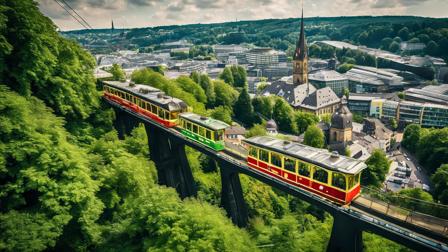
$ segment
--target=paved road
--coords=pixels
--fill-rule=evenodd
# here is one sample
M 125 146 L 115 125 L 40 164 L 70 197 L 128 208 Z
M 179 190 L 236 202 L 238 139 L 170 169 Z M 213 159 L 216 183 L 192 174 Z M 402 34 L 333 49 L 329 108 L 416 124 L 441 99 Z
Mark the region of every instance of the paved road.
M 402 160 L 406 163 L 407 167 L 411 168 L 411 174 L 409 178 L 411 184 L 413 183 L 415 188 L 422 188 L 422 184 L 431 185 L 429 177 L 418 163 L 417 159 L 411 154 L 406 150 L 401 147 L 399 151 L 394 151 L 391 158 L 393 161 L 397 161 L 401 165 Z M 404 189 L 399 184 L 391 182 L 387 182 L 387 188 L 393 191 L 398 191 Z M 394 170 L 390 170 L 387 178 L 393 177 Z

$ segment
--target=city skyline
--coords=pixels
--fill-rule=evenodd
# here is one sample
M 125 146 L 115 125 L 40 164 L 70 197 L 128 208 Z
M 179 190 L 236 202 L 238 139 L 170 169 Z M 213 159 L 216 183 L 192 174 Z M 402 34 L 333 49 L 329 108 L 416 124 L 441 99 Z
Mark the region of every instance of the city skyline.
M 146 27 L 168 25 L 178 25 L 196 23 L 215 23 L 239 20 L 249 20 L 300 17 L 300 1 L 282 0 L 277 1 L 269 0 L 246 0 L 242 1 L 228 0 L 176 0 L 172 1 L 162 0 L 158 1 L 154 0 L 65 0 L 68 4 L 76 10 L 94 28 L 109 28 L 113 19 L 116 28 L 125 28 Z M 305 17 L 325 16 L 390 15 L 408 15 L 434 17 L 447 17 L 444 10 L 448 9 L 448 1 L 440 0 L 339 0 L 332 1 L 328 0 L 304 1 Z M 74 30 L 84 28 L 71 17 L 53 0 L 38 0 L 40 10 L 54 22 L 62 30 Z

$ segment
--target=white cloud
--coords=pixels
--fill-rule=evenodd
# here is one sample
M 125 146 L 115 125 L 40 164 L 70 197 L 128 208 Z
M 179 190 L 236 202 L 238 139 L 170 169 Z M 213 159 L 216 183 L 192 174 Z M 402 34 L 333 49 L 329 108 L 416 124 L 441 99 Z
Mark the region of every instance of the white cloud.
M 177 24 L 195 23 L 199 22 L 204 23 L 240 20 L 249 20 L 269 18 L 281 18 L 298 17 L 300 13 L 300 2 L 296 0 L 65 0 L 74 8 L 95 28 L 110 27 L 110 20 L 114 18 L 114 23 L 122 27 L 140 27 Z M 444 0 L 316 0 L 312 1 L 305 1 L 305 16 L 339 16 L 362 15 L 401 15 L 405 14 L 433 16 L 447 15 L 439 11 L 444 7 L 448 7 L 448 1 Z M 82 28 L 79 24 L 65 13 L 63 9 L 56 4 L 54 0 L 38 0 L 42 12 L 51 18 L 62 30 Z

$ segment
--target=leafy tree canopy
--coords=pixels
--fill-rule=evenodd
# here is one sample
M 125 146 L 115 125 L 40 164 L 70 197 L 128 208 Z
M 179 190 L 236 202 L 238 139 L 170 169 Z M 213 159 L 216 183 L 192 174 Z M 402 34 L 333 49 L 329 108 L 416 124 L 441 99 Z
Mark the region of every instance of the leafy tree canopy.
M 370 157 L 366 161 L 367 169 L 363 170 L 361 177 L 361 182 L 363 186 L 371 185 L 375 187 L 380 187 L 383 182 L 388 171 L 390 166 L 390 162 L 386 156 L 383 150 L 377 149 L 372 152 Z
M 303 143 L 310 146 L 318 148 L 323 148 L 325 144 L 325 138 L 323 133 L 321 129 L 315 125 L 314 124 L 309 126 L 308 127 L 305 132 L 304 137 L 304 141 Z
M 76 43 L 59 36 L 53 23 L 39 12 L 36 2 L 28 1 L 3 1 L 0 10 L 0 82 L 7 85 L 13 90 L 28 97 L 32 94 L 41 99 L 59 115 L 64 116 L 69 120 L 86 119 L 98 105 L 99 95 L 95 87 L 95 82 L 92 73 L 95 66 L 95 59 Z

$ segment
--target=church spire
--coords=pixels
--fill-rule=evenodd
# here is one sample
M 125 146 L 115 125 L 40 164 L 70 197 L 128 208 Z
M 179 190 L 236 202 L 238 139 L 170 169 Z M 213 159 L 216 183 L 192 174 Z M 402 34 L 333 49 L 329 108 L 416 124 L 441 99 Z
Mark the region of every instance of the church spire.
M 308 62 L 307 47 L 306 43 L 304 27 L 303 6 L 303 0 L 302 3 L 302 8 L 300 28 L 300 32 L 299 39 L 297 42 L 295 51 L 293 57 L 293 85 L 299 85 L 303 84 L 308 83 Z M 309 93 L 309 86 L 307 89 L 307 93 Z
M 304 25 L 303 10 L 303 6 L 302 8 L 302 12 L 300 28 L 300 32 L 299 39 L 296 45 L 296 48 L 294 56 L 294 60 L 304 60 L 307 56 L 307 47 L 305 38 Z

